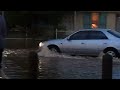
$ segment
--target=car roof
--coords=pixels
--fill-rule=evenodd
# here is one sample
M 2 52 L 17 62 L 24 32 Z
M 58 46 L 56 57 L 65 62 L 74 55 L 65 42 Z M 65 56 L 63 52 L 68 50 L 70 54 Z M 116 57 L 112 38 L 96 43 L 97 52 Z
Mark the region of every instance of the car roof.
M 79 29 L 81 30 L 77 30 L 80 31 L 107 31 L 112 29 Z

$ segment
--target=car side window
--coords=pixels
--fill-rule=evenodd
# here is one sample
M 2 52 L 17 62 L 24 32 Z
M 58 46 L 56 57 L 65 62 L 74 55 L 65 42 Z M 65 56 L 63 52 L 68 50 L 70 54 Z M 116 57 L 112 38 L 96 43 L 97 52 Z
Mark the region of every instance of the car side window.
M 107 37 L 103 32 L 99 31 L 94 31 L 90 32 L 89 30 L 88 35 L 88 37 L 86 38 L 91 39 L 98 39 L 96 40 L 103 39 L 109 39 Z
M 80 31 L 76 33 L 69 37 L 71 38 L 68 39 L 73 40 L 85 40 L 87 37 L 87 32 L 85 31 Z

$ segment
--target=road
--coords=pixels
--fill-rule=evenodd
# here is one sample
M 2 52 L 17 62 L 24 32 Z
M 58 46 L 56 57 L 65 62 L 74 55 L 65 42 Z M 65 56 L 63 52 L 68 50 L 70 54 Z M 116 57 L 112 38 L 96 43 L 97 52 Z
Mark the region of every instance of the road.
M 102 73 L 102 59 L 98 57 L 97 58 L 95 57 L 76 57 L 78 56 L 74 57 L 65 55 L 54 55 L 50 56 L 46 55 L 48 56 L 39 56 L 39 64 L 38 71 L 39 69 L 38 75 L 38 79 L 101 79 Z M 13 50 L 10 51 L 12 51 L 12 54 L 4 54 L 3 62 L 4 66 L 2 72 L 3 80 L 4 78 L 9 79 L 29 79 L 31 78 L 29 74 L 30 74 L 29 69 L 28 56 L 28 52 L 30 51 L 23 50 L 24 53 L 20 53 L 20 51 Z M 116 59 L 114 59 L 113 62 L 113 79 L 120 79 L 120 60 Z M 17 54 L 14 54 L 15 52 Z M 19 51 L 19 53 L 17 52 Z M 8 50 L 7 51 L 8 53 Z M 14 53 L 13 52 L 14 51 Z

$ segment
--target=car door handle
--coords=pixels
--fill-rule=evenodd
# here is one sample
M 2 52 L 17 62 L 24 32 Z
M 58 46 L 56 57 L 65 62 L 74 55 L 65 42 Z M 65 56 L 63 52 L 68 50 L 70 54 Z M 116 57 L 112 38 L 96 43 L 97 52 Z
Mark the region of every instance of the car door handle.
M 108 43 L 103 43 L 106 44 Z
M 82 43 L 80 44 L 84 44 L 86 43 Z

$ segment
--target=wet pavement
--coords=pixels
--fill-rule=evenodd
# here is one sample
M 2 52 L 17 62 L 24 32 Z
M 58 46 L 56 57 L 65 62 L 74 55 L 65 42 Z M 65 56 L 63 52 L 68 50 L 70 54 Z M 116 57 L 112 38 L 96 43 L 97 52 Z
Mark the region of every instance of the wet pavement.
M 65 55 L 60 55 L 52 54 L 51 56 L 50 53 L 46 53 L 50 55 L 45 56 L 39 56 L 38 77 L 38 79 L 101 79 L 102 75 L 102 59 L 98 57 L 84 57 L 76 56 L 76 57 Z M 1 73 L 3 77 L 3 79 L 31 79 L 30 72 L 28 57 L 29 52 L 34 51 L 36 50 L 20 49 L 22 50 L 17 49 L 19 50 L 6 50 L 4 51 L 3 60 L 3 68 L 1 71 Z M 120 79 L 120 60 L 118 59 L 114 59 L 113 62 L 113 79 Z
M 12 49 L 14 50 L 5 50 L 3 54 L 3 67 L 2 71 L 3 71 L 7 78 L 12 79 L 29 79 L 30 77 L 29 72 L 29 68 L 28 55 L 30 51 L 30 50 L 23 49 L 19 50 L 20 49 L 16 50 Z
M 38 72 L 40 72 L 44 75 L 42 75 L 43 77 L 41 78 L 48 79 L 100 79 L 101 77 L 101 68 L 95 68 L 97 67 L 101 67 L 100 60 L 99 61 L 97 60 L 88 60 L 80 59 L 64 58 L 42 58 L 41 56 L 40 62 L 40 66 L 41 70 Z M 40 74 L 39 76 L 41 76 Z M 95 63 L 97 64 L 94 64 Z

